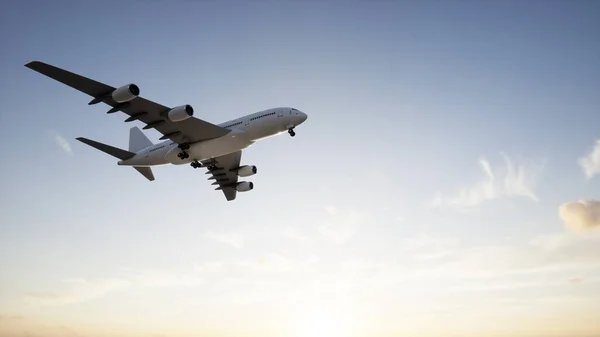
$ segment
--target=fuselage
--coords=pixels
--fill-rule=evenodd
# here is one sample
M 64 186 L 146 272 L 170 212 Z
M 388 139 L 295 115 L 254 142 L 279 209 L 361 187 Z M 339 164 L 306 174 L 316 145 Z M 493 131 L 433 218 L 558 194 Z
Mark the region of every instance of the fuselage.
M 218 125 L 231 131 L 221 137 L 191 144 L 187 151 L 189 158 L 181 159 L 176 155 L 181 151 L 178 147 L 178 143 L 168 140 L 148 147 L 137 152 L 135 156 L 129 159 L 117 162 L 119 165 L 136 166 L 156 166 L 169 164 L 178 165 L 187 164 L 196 160 L 200 162 L 241 150 L 253 145 L 257 141 L 283 133 L 303 123 L 307 118 L 306 114 L 296 109 L 287 107 L 281 107 L 261 111 L 219 124 Z

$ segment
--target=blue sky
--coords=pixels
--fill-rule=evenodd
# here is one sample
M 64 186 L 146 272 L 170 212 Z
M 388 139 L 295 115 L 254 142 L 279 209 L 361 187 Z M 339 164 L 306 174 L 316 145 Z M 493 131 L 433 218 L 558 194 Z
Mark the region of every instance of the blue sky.
M 0 10 L 1 64 L 0 149 L 5 161 L 0 173 L 0 307 L 0 336 L 17 336 L 25 330 L 40 336 L 64 335 L 67 330 L 74 336 L 184 336 L 208 334 L 251 336 L 387 336 L 391 335 L 590 336 L 599 329 L 600 238 L 597 229 L 600 225 L 600 135 L 600 4 L 594 1 L 414 2 L 181 2 L 135 1 L 121 3 L 5 2 Z M 114 159 L 73 140 L 80 136 L 126 148 L 129 127 L 123 114 L 106 115 L 104 106 L 88 106 L 89 97 L 23 67 L 28 61 L 41 60 L 114 86 L 135 82 L 142 96 L 168 106 L 192 104 L 198 118 L 217 123 L 276 106 L 294 106 L 310 115 L 294 137 L 271 138 L 244 151 L 243 162 L 258 166 L 254 190 L 229 203 L 205 181 L 205 175 L 186 166 L 155 168 L 156 181 L 150 183 L 132 169 L 117 166 Z M 146 132 L 156 142 L 159 134 Z

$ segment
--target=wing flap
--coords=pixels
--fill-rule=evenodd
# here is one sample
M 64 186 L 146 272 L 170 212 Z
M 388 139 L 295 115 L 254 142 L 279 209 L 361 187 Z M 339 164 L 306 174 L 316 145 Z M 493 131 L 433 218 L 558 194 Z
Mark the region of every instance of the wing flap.
M 242 151 L 237 151 L 226 155 L 214 158 L 214 161 L 209 160 L 201 162 L 204 166 L 210 166 L 212 163 L 216 168 L 208 171 L 207 173 L 212 175 L 207 179 L 216 181 L 211 185 L 219 185 L 216 189 L 222 191 L 228 201 L 236 200 L 237 191 L 234 187 L 238 182 L 239 177 L 236 172 L 231 170 L 240 167 Z

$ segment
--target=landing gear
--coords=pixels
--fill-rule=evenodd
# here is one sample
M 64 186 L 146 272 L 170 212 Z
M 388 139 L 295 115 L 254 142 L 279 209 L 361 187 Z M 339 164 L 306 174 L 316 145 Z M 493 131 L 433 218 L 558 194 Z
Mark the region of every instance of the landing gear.
M 190 165 L 195 169 L 202 167 L 202 164 L 196 160 L 194 160 Z
M 184 152 L 190 148 L 190 145 L 187 143 L 183 143 L 178 145 L 178 147 L 183 151 L 179 153 L 178 154 L 177 156 L 182 160 L 189 158 L 189 154 L 186 152 Z
M 288 129 L 288 132 L 292 138 L 293 137 L 295 136 L 295 132 L 294 132 L 293 128 L 289 128 L 291 129 Z
M 213 157 L 208 164 L 207 167 L 208 170 L 211 171 L 215 170 L 217 168 L 216 163 L 216 161 Z

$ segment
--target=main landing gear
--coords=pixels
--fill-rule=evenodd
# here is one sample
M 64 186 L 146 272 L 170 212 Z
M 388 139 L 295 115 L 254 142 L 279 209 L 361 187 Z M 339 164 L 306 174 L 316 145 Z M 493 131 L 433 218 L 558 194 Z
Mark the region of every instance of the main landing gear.
M 190 165 L 195 169 L 202 167 L 202 164 L 196 160 L 194 160 Z
M 178 154 L 177 156 L 182 160 L 189 158 L 189 154 L 185 151 L 188 150 L 190 147 L 190 145 L 186 143 L 183 143 L 178 145 L 178 147 L 183 151 L 179 153 Z
M 216 159 L 212 158 L 208 164 L 207 165 L 207 169 L 210 171 L 212 171 L 216 169 L 217 168 L 216 164 L 216 162 L 217 164 Z
M 295 132 L 294 132 L 293 128 L 289 128 L 288 130 L 288 134 L 289 133 L 291 137 L 294 137 L 295 136 Z

